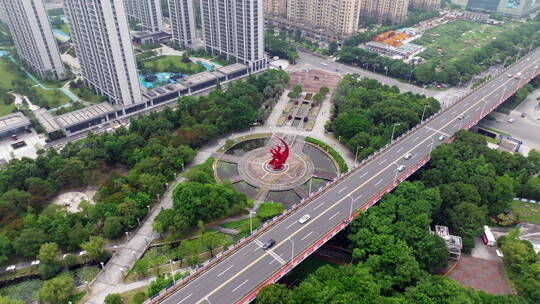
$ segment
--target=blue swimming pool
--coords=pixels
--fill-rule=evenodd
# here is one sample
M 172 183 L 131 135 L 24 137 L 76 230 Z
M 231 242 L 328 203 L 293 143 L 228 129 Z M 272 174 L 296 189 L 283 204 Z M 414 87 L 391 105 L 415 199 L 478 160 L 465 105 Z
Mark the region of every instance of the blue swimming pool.
M 157 73 L 155 74 L 139 75 L 139 80 L 140 82 L 145 88 L 150 89 L 165 85 L 172 83 L 176 83 L 177 82 L 174 78 L 175 75 L 179 77 L 184 78 L 188 76 L 184 74 L 166 73 Z M 151 81 L 146 81 L 149 79 L 147 78 L 152 78 L 152 77 L 156 78 Z
M 0 50 L 0 57 L 6 56 L 10 54 L 10 52 L 8 51 Z
M 211 65 L 203 62 L 197 61 L 196 63 L 206 68 L 208 72 L 209 71 L 213 71 L 214 69 L 215 68 Z
M 53 33 L 59 37 L 62 41 L 67 41 L 71 39 L 70 35 L 67 34 L 58 29 L 53 29 Z

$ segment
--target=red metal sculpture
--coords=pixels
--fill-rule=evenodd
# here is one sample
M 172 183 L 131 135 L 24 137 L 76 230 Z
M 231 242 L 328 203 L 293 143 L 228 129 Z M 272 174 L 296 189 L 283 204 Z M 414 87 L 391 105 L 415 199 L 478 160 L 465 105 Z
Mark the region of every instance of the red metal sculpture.
M 281 170 L 286 162 L 289 156 L 289 147 L 286 142 L 282 139 L 281 138 L 277 138 L 285 147 L 283 151 L 282 152 L 282 147 L 278 145 L 270 150 L 270 152 L 272 155 L 272 159 L 269 163 L 273 168 L 275 170 Z

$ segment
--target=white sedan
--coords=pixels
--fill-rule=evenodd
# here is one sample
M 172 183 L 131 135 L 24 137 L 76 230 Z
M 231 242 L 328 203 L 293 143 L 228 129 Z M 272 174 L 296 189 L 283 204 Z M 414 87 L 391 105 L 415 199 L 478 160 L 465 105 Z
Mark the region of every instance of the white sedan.
M 303 216 L 299 219 L 299 223 L 301 224 L 304 224 L 306 222 L 310 219 L 310 215 L 308 214 L 307 214 Z

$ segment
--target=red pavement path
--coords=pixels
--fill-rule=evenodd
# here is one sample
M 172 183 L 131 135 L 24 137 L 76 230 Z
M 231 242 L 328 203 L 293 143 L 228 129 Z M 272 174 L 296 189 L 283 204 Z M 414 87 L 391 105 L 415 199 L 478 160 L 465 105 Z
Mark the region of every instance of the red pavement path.
M 514 292 L 510 285 L 504 269 L 502 261 L 495 261 L 472 257 L 470 256 L 462 256 L 456 267 L 448 277 L 459 283 L 460 285 L 484 291 L 490 294 L 512 294 Z

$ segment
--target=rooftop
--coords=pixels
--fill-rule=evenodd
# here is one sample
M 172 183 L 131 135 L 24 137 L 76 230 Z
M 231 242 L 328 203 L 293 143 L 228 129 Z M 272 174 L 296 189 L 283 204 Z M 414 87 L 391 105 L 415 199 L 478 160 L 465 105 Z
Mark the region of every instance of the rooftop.
M 215 81 L 219 78 L 212 72 L 210 72 L 206 71 L 208 72 L 203 72 L 187 77 L 182 83 L 188 86 L 193 86 L 211 81 Z
M 31 124 L 28 118 L 25 117 L 23 113 L 19 112 L 14 113 L 4 116 L 0 117 L 0 133 L 6 131 L 26 126 Z
M 104 102 L 99 104 L 82 109 L 61 115 L 56 117 L 55 120 L 59 126 L 64 128 L 79 124 L 79 123 L 91 120 L 113 112 L 116 110 L 108 103 Z
M 228 65 L 217 69 L 217 71 L 218 71 L 226 75 L 232 74 L 238 72 L 243 71 L 248 69 L 248 66 L 245 65 L 240 63 L 236 63 L 234 64 Z

